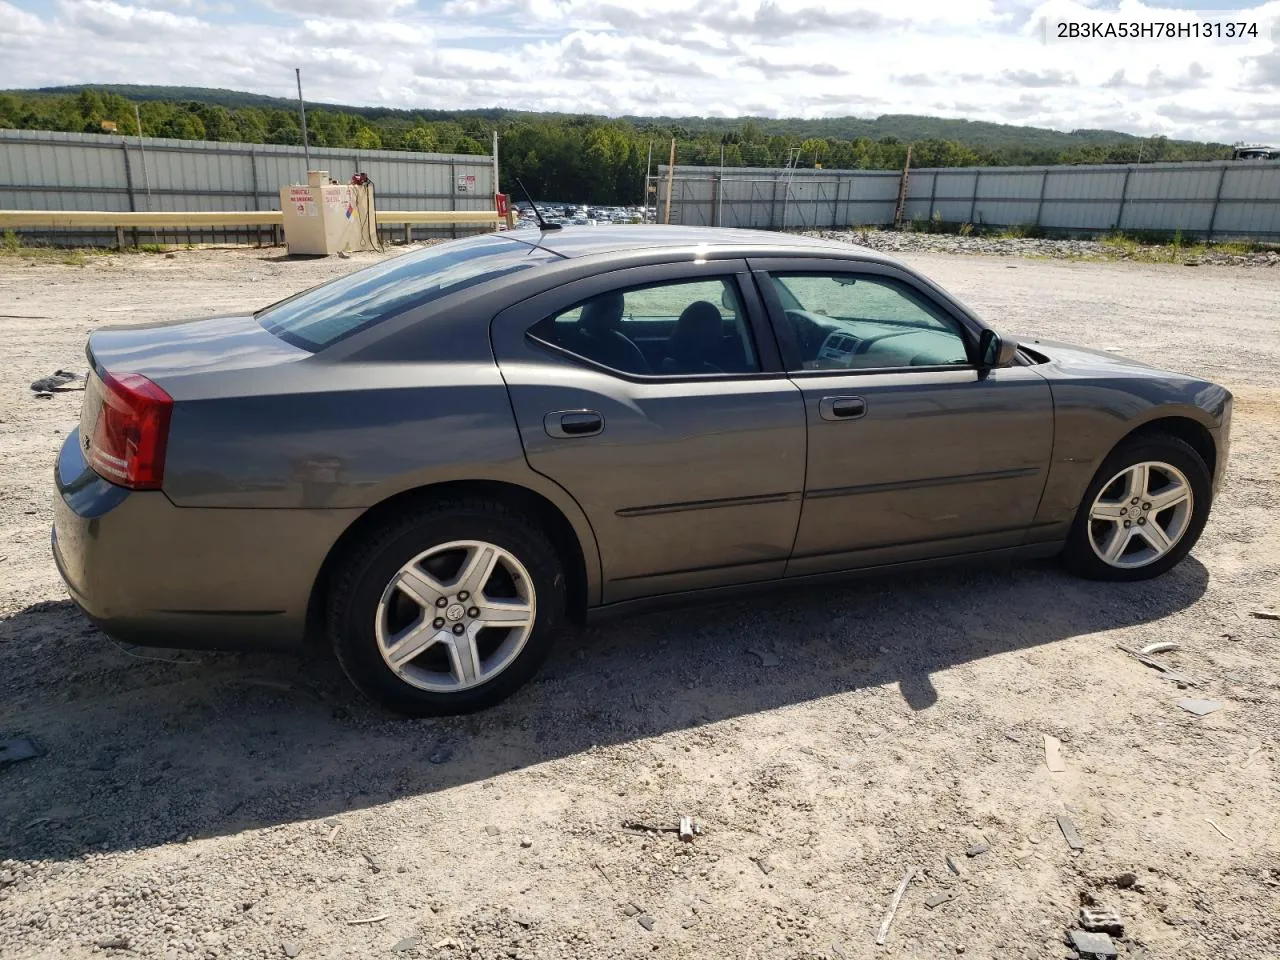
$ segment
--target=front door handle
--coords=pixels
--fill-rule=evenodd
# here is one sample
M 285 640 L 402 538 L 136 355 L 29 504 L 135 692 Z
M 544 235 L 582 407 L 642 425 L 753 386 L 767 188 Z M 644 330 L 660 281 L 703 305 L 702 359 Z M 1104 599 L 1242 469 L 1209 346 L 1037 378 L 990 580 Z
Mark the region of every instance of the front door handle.
M 592 410 L 567 410 L 548 413 L 544 418 L 544 428 L 548 435 L 557 438 L 573 438 L 597 435 L 603 431 L 605 418 L 599 413 Z
M 867 405 L 864 398 L 853 396 L 833 396 L 821 398 L 819 408 L 821 417 L 826 420 L 844 420 L 861 418 L 867 412 Z

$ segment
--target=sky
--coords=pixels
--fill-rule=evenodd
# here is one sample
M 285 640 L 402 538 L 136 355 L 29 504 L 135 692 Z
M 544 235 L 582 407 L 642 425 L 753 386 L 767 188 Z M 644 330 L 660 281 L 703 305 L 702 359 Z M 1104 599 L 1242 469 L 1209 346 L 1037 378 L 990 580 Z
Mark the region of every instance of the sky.
M 307 101 L 434 109 L 494 107 L 617 115 L 816 117 L 908 113 L 1070 129 L 1093 128 L 1223 142 L 1280 142 L 1280 0 L 835 0 L 0 0 L 0 89 L 87 83 L 137 83 L 229 88 L 277 96 L 294 95 L 294 66 L 301 66 Z M 1257 36 L 1240 39 L 1095 39 L 1045 42 L 1045 22 L 1193 21 L 1197 18 L 1256 24 Z

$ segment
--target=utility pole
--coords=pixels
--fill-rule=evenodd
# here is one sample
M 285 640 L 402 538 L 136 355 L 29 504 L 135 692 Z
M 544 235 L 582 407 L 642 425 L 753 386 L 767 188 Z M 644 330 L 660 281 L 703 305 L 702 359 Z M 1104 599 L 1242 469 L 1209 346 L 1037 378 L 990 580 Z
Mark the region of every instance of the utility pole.
M 499 138 L 498 133 L 495 129 L 492 134 L 492 152 L 493 174 L 493 191 L 495 195 L 501 192 L 499 184 L 499 165 L 498 148 Z
M 151 196 L 149 182 L 149 177 L 145 154 L 145 147 L 142 136 L 142 130 L 139 107 L 135 102 L 134 106 L 135 118 L 138 130 L 139 150 L 142 164 L 144 184 L 147 200 L 147 210 L 151 211 Z
M 674 171 L 676 156 L 676 139 L 672 138 L 671 143 L 668 176 L 668 188 L 665 203 L 664 218 L 663 222 L 670 225 L 670 213 L 674 176 Z
M 792 182 L 794 178 L 794 173 L 802 152 L 802 147 L 788 147 L 788 158 L 783 177 L 784 191 L 782 221 L 781 230 L 786 231 L 788 206 L 791 195 Z M 803 216 L 801 216 L 801 224 L 803 227 Z
M 305 105 L 303 97 L 300 76 L 300 68 L 295 68 L 295 72 L 297 83 L 299 105 L 301 121 L 301 128 L 305 161 L 308 174 L 311 168 L 311 164 L 309 150 L 309 143 L 306 118 Z
M 653 143 L 651 139 L 648 144 L 648 153 L 646 162 L 646 166 L 642 204 L 643 215 L 642 219 L 646 224 L 648 221 L 648 202 L 650 189 L 651 166 Z
M 136 126 L 137 124 L 140 157 L 142 166 L 147 209 L 149 213 L 152 209 L 152 202 L 149 181 L 149 176 L 145 153 L 145 147 L 142 135 L 142 129 L 139 106 L 135 101 L 134 107 Z M 157 229 L 153 226 L 153 241 L 159 243 Z M 135 230 L 134 240 L 136 245 L 137 239 Z
M 722 142 L 720 149 L 720 163 L 719 180 L 717 184 L 717 203 L 715 223 L 717 227 L 722 226 L 722 204 L 724 185 L 724 146 Z
M 900 180 L 898 199 L 895 211 L 895 230 L 901 230 L 904 222 L 905 206 L 908 191 L 909 175 L 912 149 L 912 145 L 908 145 L 903 171 Z

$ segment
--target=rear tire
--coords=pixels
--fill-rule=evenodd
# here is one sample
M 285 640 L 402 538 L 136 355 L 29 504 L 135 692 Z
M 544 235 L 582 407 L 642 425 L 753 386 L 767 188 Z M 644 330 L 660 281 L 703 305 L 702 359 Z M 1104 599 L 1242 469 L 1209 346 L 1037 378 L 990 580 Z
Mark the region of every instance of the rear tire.
M 1159 577 L 1180 562 L 1194 546 L 1202 532 L 1211 508 L 1212 486 L 1210 470 L 1195 449 L 1178 437 L 1154 433 L 1125 440 L 1106 458 L 1085 493 L 1062 554 L 1064 565 L 1079 576 L 1097 580 L 1127 582 Z
M 499 501 L 450 499 L 405 514 L 370 531 L 338 566 L 329 592 L 328 629 L 335 653 L 347 676 L 361 692 L 392 711 L 412 716 L 436 716 L 474 712 L 497 704 L 526 682 L 544 661 L 566 614 L 565 578 L 558 554 L 542 531 Z

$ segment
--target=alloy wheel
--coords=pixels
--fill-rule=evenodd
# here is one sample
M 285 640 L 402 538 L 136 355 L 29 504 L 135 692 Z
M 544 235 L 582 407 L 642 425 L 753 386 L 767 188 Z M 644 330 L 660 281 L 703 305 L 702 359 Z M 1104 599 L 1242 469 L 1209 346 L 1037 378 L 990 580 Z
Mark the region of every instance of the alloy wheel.
M 516 659 L 534 630 L 536 594 L 529 573 L 512 553 L 492 543 L 471 540 L 446 542 L 423 552 L 404 564 L 384 589 L 376 610 L 375 635 L 383 661 L 400 679 L 420 689 L 440 693 L 454 693 L 473 688 L 493 679 Z
M 1104 562 L 1116 568 L 1131 569 L 1147 566 L 1169 553 L 1186 533 L 1193 515 L 1194 495 L 1187 477 L 1173 465 L 1157 461 L 1144 461 L 1125 468 L 1104 485 L 1091 506 L 1089 516 L 1089 541 L 1094 552 Z

